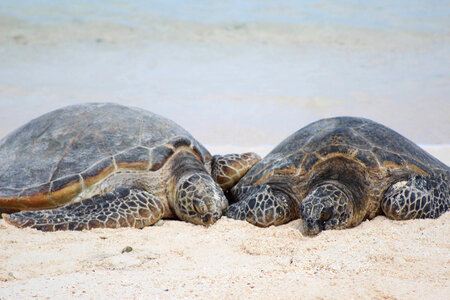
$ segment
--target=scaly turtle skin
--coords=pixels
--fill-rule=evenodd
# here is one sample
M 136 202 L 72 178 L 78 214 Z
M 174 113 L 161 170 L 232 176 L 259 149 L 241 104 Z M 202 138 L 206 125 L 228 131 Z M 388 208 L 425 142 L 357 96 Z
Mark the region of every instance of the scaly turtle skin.
M 314 235 L 325 229 L 341 229 L 355 226 L 382 213 L 391 219 L 402 220 L 417 218 L 437 218 L 449 209 L 450 168 L 401 135 L 382 125 L 366 119 L 350 117 L 339 117 L 317 121 L 294 133 L 282 142 L 264 158 L 252 167 L 231 191 L 233 198 L 238 202 L 229 206 L 226 215 L 234 219 L 245 220 L 258 226 L 266 226 L 282 224 L 299 217 L 303 218 L 303 232 L 308 235 Z
M 31 227 L 46 231 L 63 230 L 79 230 L 100 227 L 142 227 L 153 224 L 162 218 L 178 218 L 196 224 L 210 225 L 220 217 L 228 202 L 218 184 L 227 183 L 225 189 L 230 187 L 259 159 L 255 154 L 229 155 L 212 157 L 208 151 L 184 129 L 170 120 L 144 110 L 113 104 L 85 104 L 66 107 L 41 116 L 13 132 L 0 141 L 0 211 L 13 214 L 2 214 L 6 221 L 19 227 Z

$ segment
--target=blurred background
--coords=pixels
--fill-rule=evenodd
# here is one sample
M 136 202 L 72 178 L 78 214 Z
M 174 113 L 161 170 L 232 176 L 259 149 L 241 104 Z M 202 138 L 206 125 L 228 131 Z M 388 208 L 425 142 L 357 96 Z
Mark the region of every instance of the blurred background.
M 41 114 L 66 105 L 87 102 L 113 102 L 140 107 L 168 117 L 184 127 L 214 152 L 256 150 L 263 154 L 290 134 L 311 122 L 325 117 L 347 115 L 366 117 L 385 124 L 434 153 L 450 155 L 450 1 L 287 1 L 254 1 L 250 0 L 216 1 L 129 1 L 0 0 L 0 137 Z

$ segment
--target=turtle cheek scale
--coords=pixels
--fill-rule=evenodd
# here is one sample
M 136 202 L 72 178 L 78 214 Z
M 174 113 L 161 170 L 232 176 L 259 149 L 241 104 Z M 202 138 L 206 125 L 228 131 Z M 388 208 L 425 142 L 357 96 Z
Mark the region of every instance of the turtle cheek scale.
M 180 179 L 177 185 L 176 190 L 174 206 L 175 212 L 180 219 L 196 224 L 204 225 L 208 226 L 216 222 L 222 215 L 223 209 L 227 207 L 227 201 L 223 193 L 218 184 L 213 181 L 211 177 L 205 174 L 191 174 Z

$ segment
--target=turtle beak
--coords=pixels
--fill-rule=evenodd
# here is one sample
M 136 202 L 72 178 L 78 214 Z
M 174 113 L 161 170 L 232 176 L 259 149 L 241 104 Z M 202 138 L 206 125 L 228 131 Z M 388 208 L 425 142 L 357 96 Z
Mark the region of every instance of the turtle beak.
M 305 218 L 307 219 L 303 219 L 302 228 L 302 234 L 309 236 L 314 236 L 320 233 L 324 229 L 322 224 L 324 223 L 322 222 L 318 222 L 317 220 L 310 218 Z
M 321 218 L 317 218 L 317 214 L 302 203 L 300 207 L 300 214 L 302 221 L 302 225 L 301 230 L 302 234 L 309 236 L 314 236 L 324 230 L 324 223 L 322 219 Z
M 220 217 L 218 213 L 213 213 L 215 214 L 208 214 L 202 217 L 202 224 L 206 226 L 208 226 L 214 224 Z

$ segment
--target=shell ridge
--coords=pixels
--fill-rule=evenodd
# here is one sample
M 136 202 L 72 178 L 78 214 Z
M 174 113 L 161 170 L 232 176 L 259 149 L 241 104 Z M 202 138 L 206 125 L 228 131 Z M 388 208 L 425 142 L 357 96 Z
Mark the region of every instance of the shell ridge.
M 72 146 L 74 142 L 93 122 L 89 122 L 84 128 L 83 127 L 80 131 L 76 136 L 72 138 L 64 151 L 61 157 L 57 163 L 50 176 L 49 181 L 53 181 L 52 180 L 57 170 L 59 165 L 63 159 L 65 157 Z
M 85 189 L 86 188 L 84 178 L 80 175 L 82 174 L 78 174 L 80 181 L 81 187 L 81 191 L 84 191 Z
M 99 136 L 95 135 L 94 138 L 97 148 L 98 152 L 103 154 L 112 155 L 110 151 L 108 151 L 104 138 L 104 136 Z M 102 151 L 101 149 L 101 145 L 100 147 L 99 142 L 103 145 L 103 149 L 105 149 L 105 151 Z
M 315 135 L 311 135 L 311 137 L 309 137 L 307 141 L 303 144 L 300 150 L 301 150 L 305 153 L 310 154 L 310 152 L 308 152 L 305 150 L 303 149 L 307 147 L 313 138 L 315 138 Z M 297 150 L 296 153 L 298 152 Z
M 373 143 L 369 140 L 363 135 L 358 131 L 356 130 L 357 129 L 352 127 L 349 129 L 361 138 L 373 148 L 374 147 Z M 366 124 L 362 124 L 362 125 L 357 128 L 360 128 Z
M 139 133 L 138 138 L 138 145 L 141 146 L 142 144 L 142 138 L 143 132 L 144 120 L 142 116 L 140 119 Z
M 6 169 L 5 167 L 5 169 L 0 175 L 0 180 L 8 170 L 12 167 L 13 163 L 12 161 L 8 166 Z

